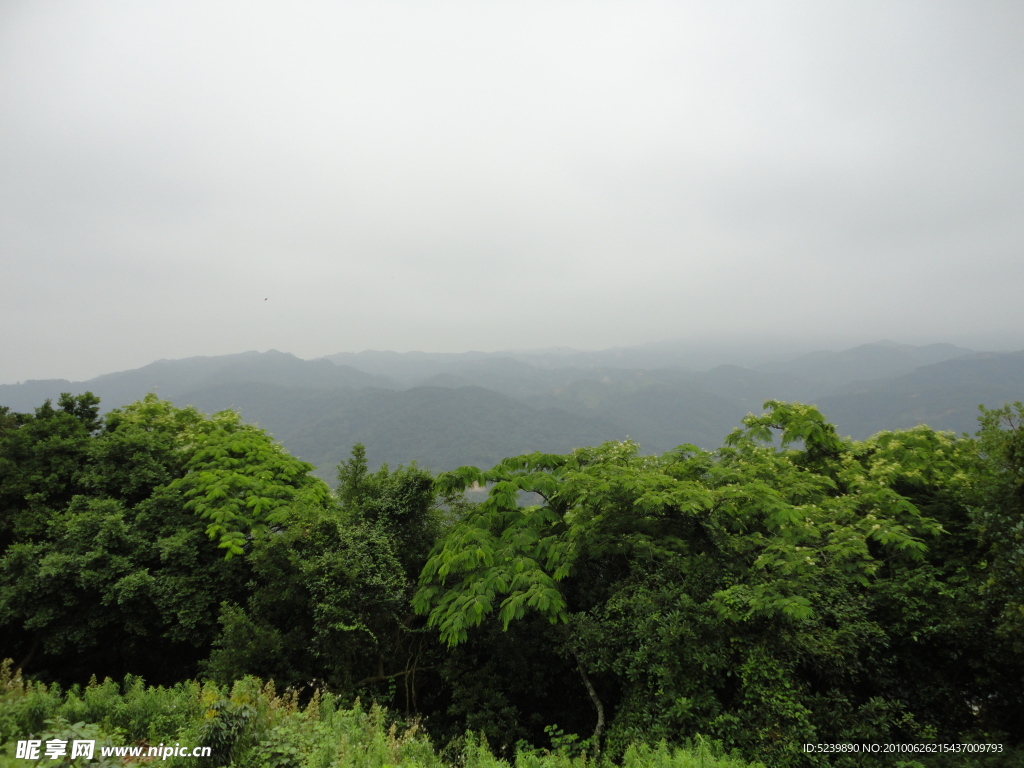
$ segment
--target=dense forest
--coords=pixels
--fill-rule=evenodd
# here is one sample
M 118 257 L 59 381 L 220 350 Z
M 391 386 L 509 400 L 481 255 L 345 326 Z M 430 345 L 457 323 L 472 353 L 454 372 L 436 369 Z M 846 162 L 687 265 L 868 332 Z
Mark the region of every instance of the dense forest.
M 648 456 L 630 440 L 504 458 L 489 469 L 465 467 L 437 474 L 414 465 L 371 468 L 361 444 L 337 467 L 334 487 L 233 410 L 209 415 L 150 396 L 101 416 L 98 397 L 66 394 L 25 414 L 0 406 L 0 660 L 0 737 L 9 756 L 17 738 L 76 727 L 99 737 L 213 744 L 218 761 L 169 760 L 168 765 L 496 765 L 499 758 L 525 765 L 743 765 L 1020 765 L 1024 758 L 1024 406 L 983 409 L 974 438 L 919 427 L 844 439 L 816 407 L 774 400 L 743 420 L 715 451 L 687 444 Z M 1000 744 L 998 753 L 816 753 L 805 744 L 966 745 Z

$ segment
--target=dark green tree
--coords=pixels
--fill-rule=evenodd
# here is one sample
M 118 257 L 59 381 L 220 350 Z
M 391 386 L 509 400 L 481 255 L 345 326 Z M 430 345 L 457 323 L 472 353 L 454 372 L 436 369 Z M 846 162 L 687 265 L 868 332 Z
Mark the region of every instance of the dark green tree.
M 15 414 L 4 408 L 0 418 L 0 553 L 15 541 L 34 539 L 44 534 L 47 510 L 67 504 L 75 494 L 82 491 L 78 475 L 85 463 L 93 432 L 97 429 L 98 398 L 87 392 L 75 397 L 66 393 L 61 395 L 56 410 L 49 399 L 32 414 Z
M 976 470 L 981 480 L 974 498 L 976 523 L 981 540 L 991 561 L 988 592 L 1003 605 L 1000 627 L 1002 635 L 1014 638 L 1019 652 L 1024 652 L 1024 406 L 1020 402 L 995 409 L 983 409 L 980 417 L 979 452 Z
M 356 444 L 349 459 L 339 467 L 338 507 L 307 507 L 307 513 L 292 520 L 278 535 L 258 541 L 248 559 L 253 571 L 252 591 L 243 604 L 226 604 L 221 611 L 222 630 L 208 667 L 213 675 L 226 681 L 247 673 L 272 677 L 281 685 L 298 685 L 317 678 L 332 689 L 353 696 L 359 693 L 396 704 L 411 712 L 419 708 L 424 688 L 436 687 L 437 643 L 408 606 L 417 578 L 437 534 L 441 514 L 430 473 L 414 466 L 368 472 L 363 445 Z
M 9 656 L 40 675 L 62 680 L 86 680 L 91 674 L 121 676 L 128 671 L 166 682 L 195 672 L 218 630 L 217 609 L 221 601 L 242 599 L 248 574 L 245 563 L 226 563 L 224 555 L 240 554 L 284 518 L 330 499 L 326 485 L 305 473 L 311 467 L 284 454 L 263 432 L 243 425 L 233 412 L 207 417 L 192 408 L 180 409 L 153 396 L 109 414 L 97 430 L 97 399 L 90 395 L 61 397 L 58 410 L 47 403 L 29 415 L 4 414 L 5 427 L 0 434 L 0 460 L 7 469 L 0 480 L 0 497 L 5 508 L 0 570 L 0 656 Z

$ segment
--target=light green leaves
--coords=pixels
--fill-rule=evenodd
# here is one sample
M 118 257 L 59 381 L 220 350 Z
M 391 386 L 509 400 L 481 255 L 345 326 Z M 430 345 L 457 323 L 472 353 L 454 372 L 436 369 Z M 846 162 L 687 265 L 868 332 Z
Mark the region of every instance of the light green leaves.
M 186 507 L 209 521 L 206 533 L 224 549 L 226 558 L 242 554 L 250 537 L 258 531 L 280 524 L 304 505 L 321 506 L 329 502 L 330 492 L 325 483 L 307 474 L 314 467 L 289 455 L 261 429 L 244 423 L 235 411 L 224 411 L 207 418 L 193 408 L 179 409 L 150 395 L 143 400 L 112 414 L 109 429 L 119 432 L 138 430 L 166 436 L 172 441 L 181 458 L 184 475 L 167 484 L 168 489 L 181 492 L 186 500 Z
M 421 587 L 412 603 L 418 613 L 430 613 L 429 623 L 438 628 L 445 642 L 453 646 L 467 640 L 467 629 L 480 625 L 501 600 L 499 618 L 506 629 L 512 620 L 522 618 L 528 609 L 536 611 L 553 622 L 565 621 L 566 604 L 556 585 L 568 573 L 570 550 L 557 534 L 560 523 L 558 517 L 543 507 L 516 507 L 516 482 L 504 481 L 493 488 L 487 501 L 451 529 L 424 567 L 420 580 Z
M 846 580 L 861 587 L 872 582 L 882 557 L 920 558 L 927 539 L 942 532 L 895 489 L 901 482 L 953 482 L 962 465 L 955 440 L 922 427 L 908 433 L 879 435 L 863 444 L 842 440 L 814 406 L 769 401 L 764 416 L 748 416 L 716 455 L 686 445 L 661 457 L 640 456 L 638 446 L 630 441 L 577 450 L 566 456 L 534 454 L 506 459 L 489 471 L 466 467 L 438 478 L 437 487 L 449 494 L 476 484 L 491 483 L 487 502 L 452 526 L 424 568 L 414 604 L 453 646 L 495 609 L 504 627 L 533 610 L 555 622 L 567 620 L 570 608 L 558 583 L 572 576 L 577 565 L 622 553 L 630 557 L 665 557 L 690 551 L 696 541 L 714 542 L 714 557 L 730 560 L 741 581 L 713 595 L 715 609 L 736 620 L 772 613 L 798 622 L 812 617 L 822 578 Z M 543 505 L 517 507 L 520 491 L 541 493 Z M 700 536 L 689 540 L 669 532 L 687 528 Z M 782 450 L 767 444 L 781 432 Z

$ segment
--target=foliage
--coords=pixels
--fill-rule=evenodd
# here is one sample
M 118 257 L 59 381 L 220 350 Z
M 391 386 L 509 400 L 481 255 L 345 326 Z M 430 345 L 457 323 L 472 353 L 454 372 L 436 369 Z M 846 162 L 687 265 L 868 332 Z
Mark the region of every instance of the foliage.
M 150 397 L 98 419 L 95 397 L 66 395 L 25 415 L 0 409 L 0 652 L 20 660 L 0 670 L 0 734 L 85 731 L 147 744 L 170 740 L 214 748 L 214 763 L 238 765 L 493 765 L 550 766 L 735 764 L 743 760 L 795 767 L 827 764 L 800 747 L 807 742 L 1023 742 L 1024 629 L 1024 405 L 984 411 L 977 440 L 918 427 L 858 441 L 842 439 L 815 407 L 770 401 L 711 453 L 687 444 L 660 456 L 646 456 L 629 440 L 559 455 L 535 453 L 505 459 L 487 471 L 467 466 L 435 478 L 417 465 L 371 471 L 361 444 L 339 468 L 335 494 L 259 430 L 231 411 L 209 416 Z M 397 721 L 380 704 L 420 717 L 444 749 L 438 757 L 415 719 Z M 1021 756 L 1008 748 L 1006 755 L 965 757 L 965 765 L 1013 765 Z M 829 765 L 897 765 L 848 753 L 829 756 Z M 70 685 L 67 689 L 29 681 L 20 672 Z M 487 500 L 470 504 L 465 491 L 483 487 Z M 201 670 L 217 682 L 178 683 Z M 919 765 L 946 766 L 948 758 L 919 759 Z M 150 689 L 137 674 L 170 686 Z
M 90 437 L 96 428 L 97 399 L 88 392 L 77 397 L 62 394 L 56 410 L 48 400 L 32 414 L 11 414 L 5 410 L 4 427 L 0 432 L 0 552 L 15 541 L 35 540 L 45 534 L 45 509 L 67 503 L 80 489 L 77 474 L 85 458 L 90 442 Z
M 243 423 L 235 411 L 224 411 L 203 422 L 202 429 L 189 435 L 191 454 L 185 464 L 186 474 L 170 483 L 169 489 L 181 491 L 187 500 L 185 506 L 210 521 L 206 531 L 211 538 L 217 538 L 227 557 L 242 554 L 247 541 L 269 527 L 279 526 L 303 507 L 327 505 L 330 493 L 325 483 L 307 474 L 315 467 L 290 456 L 260 429 Z
M 273 538 L 259 543 L 249 557 L 252 573 L 249 596 L 243 607 L 226 603 L 221 610 L 222 630 L 209 661 L 209 671 L 223 682 L 251 672 L 271 676 L 281 684 L 301 684 L 313 679 L 322 680 L 336 690 L 353 691 L 397 651 L 391 643 L 407 611 L 406 583 L 389 540 L 370 528 L 346 524 L 337 513 L 310 513 Z
M 394 542 L 397 556 L 403 567 L 404 572 L 414 580 L 420 572 L 440 529 L 440 505 L 457 503 L 453 497 L 439 497 L 430 472 L 417 467 L 415 463 L 391 471 L 386 463 L 374 473 L 368 471 L 364 446 L 358 443 L 353 447 L 351 457 L 338 467 L 338 486 L 337 495 L 342 508 L 354 521 L 374 527 Z
M 992 563 L 989 579 L 986 583 L 987 592 L 1003 604 L 999 629 L 1002 634 L 1014 638 L 1017 652 L 1024 652 L 1024 404 L 1018 402 L 998 409 L 981 409 L 980 448 L 977 471 L 985 480 L 976 496 L 976 520 L 980 535 Z
M 226 603 L 221 608 L 221 631 L 206 669 L 222 682 L 250 673 L 274 678 L 279 684 L 300 685 L 315 679 L 333 690 L 401 704 L 410 712 L 418 707 L 417 687 L 437 662 L 438 645 L 408 608 L 414 583 L 435 536 L 440 516 L 431 474 L 414 466 L 368 473 L 362 446 L 357 445 L 348 461 L 339 468 L 339 510 L 310 506 L 275 536 L 256 542 L 248 560 L 252 575 L 248 598 L 243 605 Z
M 192 408 L 179 409 L 152 396 L 109 414 L 99 427 L 96 398 L 62 396 L 56 410 L 47 402 L 32 414 L 8 414 L 0 438 L 0 588 L 0 651 L 52 678 L 84 681 L 91 674 L 143 673 L 168 682 L 195 671 L 217 631 L 217 607 L 222 601 L 241 599 L 247 567 L 218 556 L 218 546 L 228 559 L 284 517 L 329 504 L 329 489 L 306 473 L 310 466 L 289 457 L 261 431 L 241 423 L 237 413 L 227 412 L 208 418 Z M 213 520 L 204 530 L 196 513 Z
M 958 638 L 956 575 L 928 561 L 928 549 L 945 533 L 941 523 L 922 514 L 913 499 L 951 502 L 970 485 L 964 469 L 972 445 L 926 428 L 881 434 L 864 443 L 842 440 L 814 407 L 769 401 L 765 415 L 748 417 L 715 454 L 684 446 L 661 457 L 641 457 L 634 443 L 612 443 L 562 456 L 535 454 L 507 459 L 488 472 L 466 467 L 438 478 L 443 491 L 489 483 L 489 499 L 445 533 L 424 570 L 414 603 L 451 646 L 467 642 L 470 631 L 492 616 L 504 629 L 531 613 L 568 628 L 558 642 L 594 680 L 593 695 L 599 727 L 603 708 L 596 693 L 610 690 L 615 710 L 607 742 L 615 753 L 635 739 L 672 738 L 701 730 L 773 763 L 792 761 L 801 743 L 845 739 L 920 739 L 951 735 L 986 712 L 977 685 L 958 674 L 959 661 L 978 637 Z M 932 654 L 930 688 L 942 691 L 944 706 L 922 705 L 909 696 L 900 666 L 925 650 Z M 515 504 L 517 491 L 540 493 L 545 503 L 522 509 Z M 778 433 L 782 447 L 769 444 Z M 942 611 L 927 615 L 936 602 Z
M 710 742 L 699 735 L 687 749 L 670 749 L 664 741 L 656 745 L 638 743 L 628 746 L 623 758 L 623 768 L 706 768 L 763 768 L 762 763 L 748 763 L 736 754 L 725 754 L 720 743 Z
M 167 689 L 142 686 L 138 680 L 128 680 L 122 688 L 109 681 L 64 691 L 22 681 L 4 665 L 0 670 L 0 723 L 6 724 L 0 736 L 0 766 L 25 764 L 11 757 L 16 740 L 31 737 L 43 739 L 65 735 L 98 740 L 95 764 L 99 764 L 99 744 L 115 746 L 178 743 L 184 746 L 210 745 L 217 749 L 210 758 L 172 757 L 161 762 L 171 767 L 214 766 L 323 766 L 327 768 L 455 768 L 579 768 L 601 768 L 584 757 L 571 758 L 564 751 L 520 750 L 510 762 L 496 758 L 484 740 L 469 732 L 446 751 L 446 758 L 438 754 L 418 722 L 398 720 L 380 706 L 341 708 L 335 696 L 317 690 L 303 707 L 294 691 L 278 694 L 274 686 L 249 677 L 226 687 L 186 682 Z M 633 768 L 691 768 L 746 768 L 746 764 L 721 754 L 720 750 L 701 741 L 689 748 L 631 746 L 625 763 Z M 114 724 L 121 715 L 135 706 L 145 715 L 126 728 Z M 92 701 L 88 722 L 69 723 L 68 715 L 80 713 L 83 701 Z M 25 710 L 34 710 L 43 720 L 37 725 L 19 720 Z

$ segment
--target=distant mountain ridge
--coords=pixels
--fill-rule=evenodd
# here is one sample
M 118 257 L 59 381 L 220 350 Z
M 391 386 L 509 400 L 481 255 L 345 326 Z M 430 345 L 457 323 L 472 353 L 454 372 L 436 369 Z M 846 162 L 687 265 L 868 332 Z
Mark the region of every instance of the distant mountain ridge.
M 843 433 L 862 439 L 879 430 L 903 428 L 923 422 L 940 429 L 973 432 L 979 403 L 992 407 L 1024 398 L 1024 353 L 978 353 L 948 344 L 918 346 L 879 342 L 836 352 L 818 352 L 747 366 L 728 364 L 697 371 L 673 345 L 588 352 L 565 350 L 507 353 L 472 352 L 455 354 L 368 352 L 307 360 L 277 350 L 160 361 L 133 370 L 108 374 L 83 382 L 48 380 L 0 386 L 0 405 L 26 412 L 64 392 L 94 391 L 106 409 L 132 402 L 151 391 L 180 405 L 193 404 L 207 412 L 237 407 L 246 419 L 265 427 L 293 453 L 318 466 L 320 475 L 329 478 L 357 441 L 365 444 L 372 465 L 416 462 L 439 471 L 466 463 L 487 466 L 506 456 L 534 450 L 557 452 L 610 439 L 634 438 L 648 452 L 661 452 L 684 442 L 714 449 L 747 412 L 759 412 L 768 398 L 816 403 Z M 647 359 L 651 367 L 633 365 Z
M 820 398 L 818 405 L 843 431 L 858 440 L 882 430 L 905 429 L 924 422 L 936 429 L 972 433 L 976 427 L 979 406 L 996 407 L 1008 402 L 1024 401 L 1024 351 L 1009 353 L 976 353 L 921 367 L 901 376 L 843 388 L 839 393 Z
M 172 400 L 188 392 L 225 382 L 254 382 L 316 388 L 362 387 L 366 386 L 395 387 L 395 383 L 385 377 L 375 376 L 348 366 L 339 366 L 323 359 L 303 360 L 289 353 L 270 350 L 262 353 L 254 351 L 222 356 L 185 358 L 177 360 L 159 360 L 137 369 L 107 374 L 82 382 L 72 382 L 65 380 L 32 380 L 13 385 L 0 385 L 0 403 L 18 411 L 28 410 L 40 404 L 47 398 L 54 399 L 69 387 L 83 391 L 87 389 L 99 396 L 106 409 L 132 402 L 150 391 Z
M 759 365 L 758 370 L 785 374 L 801 380 L 832 386 L 842 385 L 851 382 L 889 378 L 906 374 L 917 368 L 973 354 L 972 350 L 949 344 L 934 344 L 923 346 L 904 345 L 888 341 L 862 345 L 838 352 L 822 351 L 810 353 L 789 361 Z

